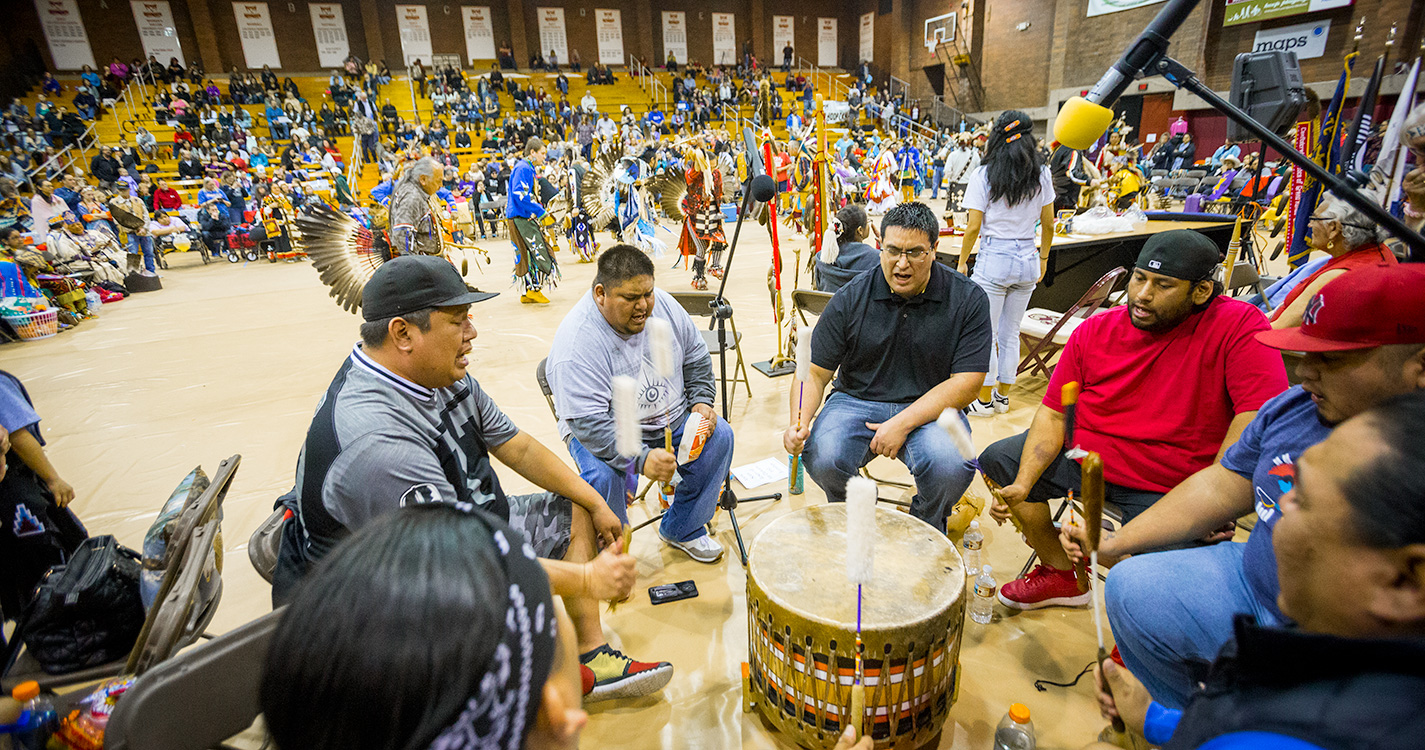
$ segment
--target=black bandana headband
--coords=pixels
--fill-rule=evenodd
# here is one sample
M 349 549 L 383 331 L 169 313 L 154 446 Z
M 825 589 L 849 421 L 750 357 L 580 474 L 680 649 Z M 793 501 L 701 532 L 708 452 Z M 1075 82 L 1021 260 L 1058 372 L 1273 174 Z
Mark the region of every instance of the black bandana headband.
M 537 713 L 544 685 L 552 669 L 557 641 L 557 622 L 548 581 L 532 547 L 522 536 L 491 516 L 481 513 L 480 517 L 490 528 L 508 584 L 507 610 L 489 666 L 477 689 L 458 716 L 430 745 L 431 750 L 520 750 Z

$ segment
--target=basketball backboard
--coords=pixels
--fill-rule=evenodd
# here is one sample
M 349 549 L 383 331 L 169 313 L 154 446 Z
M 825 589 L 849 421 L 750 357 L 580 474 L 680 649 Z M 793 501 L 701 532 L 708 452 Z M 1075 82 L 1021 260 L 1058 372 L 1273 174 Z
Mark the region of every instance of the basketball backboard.
M 950 13 L 926 19 L 924 29 L 924 43 L 927 49 L 933 54 L 940 45 L 953 42 L 955 37 L 957 17 L 957 13 Z

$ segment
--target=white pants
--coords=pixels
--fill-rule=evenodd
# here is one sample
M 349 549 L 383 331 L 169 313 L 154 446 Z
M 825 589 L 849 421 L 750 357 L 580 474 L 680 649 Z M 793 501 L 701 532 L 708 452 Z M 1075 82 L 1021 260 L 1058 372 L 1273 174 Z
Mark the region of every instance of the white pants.
M 1040 265 L 1038 251 L 1032 239 L 1003 239 L 982 235 L 972 278 L 988 295 L 995 350 L 984 384 L 989 387 L 997 382 L 1011 386 L 1016 378 L 1019 361 L 1019 336 L 1020 326 L 1038 279 Z

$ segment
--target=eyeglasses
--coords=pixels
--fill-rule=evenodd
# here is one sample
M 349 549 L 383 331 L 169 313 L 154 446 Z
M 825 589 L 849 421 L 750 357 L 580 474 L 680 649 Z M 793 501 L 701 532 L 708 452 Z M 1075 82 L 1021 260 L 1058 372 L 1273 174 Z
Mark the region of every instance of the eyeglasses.
M 896 260 L 904 256 L 910 261 L 915 262 L 925 257 L 931 252 L 929 249 L 921 248 L 903 249 L 891 247 L 886 247 L 881 250 L 889 257 Z

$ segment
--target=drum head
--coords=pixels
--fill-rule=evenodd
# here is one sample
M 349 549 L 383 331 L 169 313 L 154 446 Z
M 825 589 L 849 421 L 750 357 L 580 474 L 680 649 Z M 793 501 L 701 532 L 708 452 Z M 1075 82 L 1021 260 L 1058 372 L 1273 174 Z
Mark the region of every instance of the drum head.
M 855 625 L 857 613 L 857 587 L 846 579 L 847 540 L 846 535 L 847 514 L 844 502 L 812 506 L 777 519 L 759 534 L 749 547 L 748 573 L 773 602 L 811 621 L 837 626 Z M 864 630 L 910 626 L 947 610 L 962 595 L 966 582 L 961 556 L 945 536 L 930 525 L 908 515 L 876 507 L 874 576 L 870 585 L 863 587 L 862 622 Z

